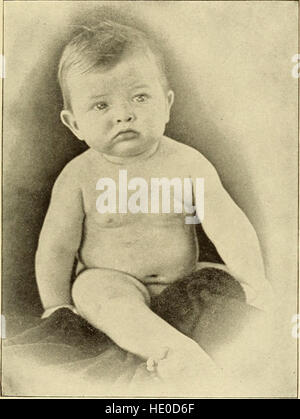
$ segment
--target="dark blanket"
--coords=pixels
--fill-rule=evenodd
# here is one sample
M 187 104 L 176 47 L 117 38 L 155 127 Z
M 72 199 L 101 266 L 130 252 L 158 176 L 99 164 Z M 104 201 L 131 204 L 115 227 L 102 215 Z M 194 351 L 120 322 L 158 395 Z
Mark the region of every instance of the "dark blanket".
M 137 395 L 140 388 L 141 395 L 156 395 L 159 387 L 159 395 L 164 394 L 163 386 L 158 386 L 157 378 L 154 373 L 149 373 L 143 360 L 122 350 L 113 343 L 108 336 L 94 328 L 83 319 L 64 307 L 58 310 L 45 320 L 36 320 L 36 325 L 22 333 L 7 340 L 4 346 L 4 392 L 8 395 L 125 395 Z M 152 299 L 151 309 L 173 326 L 196 341 L 213 359 L 221 346 L 233 341 L 237 338 L 251 318 L 259 313 L 256 309 L 246 304 L 244 292 L 238 282 L 226 272 L 213 268 L 204 268 L 169 286 L 159 295 Z

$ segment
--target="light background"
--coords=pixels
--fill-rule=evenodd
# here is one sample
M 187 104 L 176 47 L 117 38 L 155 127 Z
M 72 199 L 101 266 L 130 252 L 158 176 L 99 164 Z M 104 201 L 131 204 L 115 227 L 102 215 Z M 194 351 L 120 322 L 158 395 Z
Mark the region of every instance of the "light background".
M 156 37 L 165 51 L 170 80 L 175 93 L 175 102 L 166 135 L 196 147 L 214 164 L 227 190 L 248 216 L 257 231 L 262 247 L 268 275 L 277 292 L 278 309 L 274 323 L 274 351 L 270 358 L 278 371 L 276 388 L 281 388 L 285 395 L 293 395 L 295 391 L 296 340 L 292 338 L 292 317 L 297 311 L 297 82 L 292 76 L 292 58 L 297 52 L 297 2 L 221 2 L 27 2 L 5 2 L 5 40 L 6 76 L 4 84 L 4 126 L 3 147 L 4 169 L 4 231 L 3 280 L 5 313 L 39 314 L 41 309 L 34 278 L 34 257 L 39 233 L 46 210 L 52 185 L 57 175 L 67 162 L 85 149 L 60 122 L 61 99 L 56 80 L 56 68 L 61 50 L 75 24 L 94 23 L 101 17 L 110 17 L 146 29 Z

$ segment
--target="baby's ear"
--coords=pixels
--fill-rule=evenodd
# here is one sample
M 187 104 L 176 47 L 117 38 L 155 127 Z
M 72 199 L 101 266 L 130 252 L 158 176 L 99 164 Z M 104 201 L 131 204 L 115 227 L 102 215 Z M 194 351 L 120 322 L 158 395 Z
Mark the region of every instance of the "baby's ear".
M 65 126 L 67 126 L 72 132 L 79 140 L 83 141 L 83 137 L 79 129 L 75 118 L 72 112 L 68 110 L 62 110 L 60 114 L 61 120 Z
M 170 111 L 174 101 L 174 92 L 171 90 L 169 90 L 167 94 L 167 119 L 166 123 L 168 123 L 170 118 Z

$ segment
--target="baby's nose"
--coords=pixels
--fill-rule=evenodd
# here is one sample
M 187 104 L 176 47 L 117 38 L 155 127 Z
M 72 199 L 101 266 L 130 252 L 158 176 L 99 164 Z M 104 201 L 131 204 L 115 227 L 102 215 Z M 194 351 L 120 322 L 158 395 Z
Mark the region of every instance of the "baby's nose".
M 119 108 L 116 114 L 116 122 L 119 123 L 130 122 L 134 120 L 135 118 L 134 112 L 133 111 L 131 107 L 126 105 Z
M 133 116 L 132 115 L 128 115 L 124 117 L 121 117 L 117 118 L 117 123 L 125 122 L 129 122 L 133 120 Z

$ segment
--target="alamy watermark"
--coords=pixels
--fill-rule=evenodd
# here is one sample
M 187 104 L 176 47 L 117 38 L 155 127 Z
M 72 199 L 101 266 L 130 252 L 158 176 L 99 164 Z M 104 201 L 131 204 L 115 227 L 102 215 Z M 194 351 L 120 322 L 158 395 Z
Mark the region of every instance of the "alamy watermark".
M 0 55 L 0 78 L 5 78 L 5 59 L 4 55 Z
M 292 337 L 296 339 L 299 339 L 300 337 L 300 314 L 295 314 L 292 318 L 292 323 L 295 323 L 293 327 L 292 328 Z
M 185 224 L 198 224 L 204 220 L 204 178 L 196 178 L 194 181 L 190 178 L 181 178 L 177 177 L 169 179 L 165 177 L 159 178 L 151 178 L 150 182 L 141 177 L 135 177 L 128 180 L 127 169 L 119 170 L 118 186 L 114 179 L 107 177 L 99 179 L 96 185 L 96 190 L 102 191 L 96 201 L 96 209 L 100 214 L 111 213 L 150 213 L 154 214 L 174 212 L 178 214 L 182 213 L 186 214 L 185 219 Z
M 6 320 L 4 315 L 1 315 L 0 330 L 0 338 L 2 339 L 6 339 Z
M 291 61 L 297 65 L 293 66 L 292 73 L 292 77 L 296 79 L 298 79 L 300 76 L 299 70 L 300 68 L 300 54 L 295 54 L 292 58 L 292 60 Z

